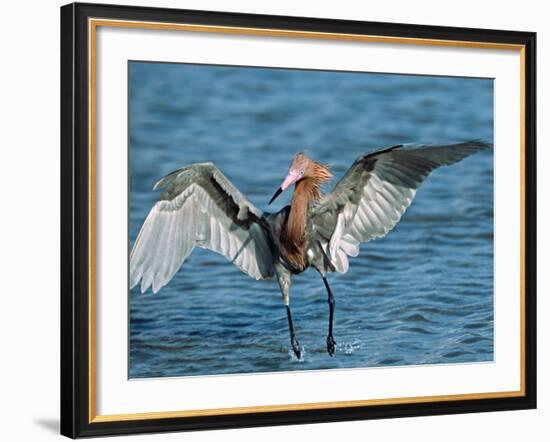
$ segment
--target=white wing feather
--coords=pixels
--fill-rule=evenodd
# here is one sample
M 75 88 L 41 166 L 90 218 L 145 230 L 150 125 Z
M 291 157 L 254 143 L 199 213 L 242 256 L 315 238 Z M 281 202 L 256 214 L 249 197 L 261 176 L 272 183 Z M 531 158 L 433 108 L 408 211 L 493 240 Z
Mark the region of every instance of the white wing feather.
M 418 188 L 433 169 L 443 165 L 449 165 L 461 160 L 474 152 L 487 148 L 487 144 L 479 142 L 469 142 L 453 145 L 427 147 L 425 146 L 407 148 L 400 146 L 384 149 L 361 157 L 354 163 L 335 187 L 312 212 L 311 225 L 312 236 L 310 242 L 319 242 L 336 271 L 344 273 L 349 269 L 348 256 L 358 256 L 360 243 L 384 236 L 395 227 L 414 198 Z
M 256 279 L 270 278 L 273 274 L 272 261 L 272 253 L 268 234 L 261 224 L 261 212 L 248 201 L 212 163 L 205 163 L 178 170 L 159 181 L 155 188 L 163 187 L 167 190 L 162 199 L 153 206 L 142 227 L 134 244 L 130 257 L 130 289 L 141 281 L 141 292 L 146 291 L 151 285 L 154 294 L 169 282 L 195 247 L 205 248 L 221 254 L 247 274 Z

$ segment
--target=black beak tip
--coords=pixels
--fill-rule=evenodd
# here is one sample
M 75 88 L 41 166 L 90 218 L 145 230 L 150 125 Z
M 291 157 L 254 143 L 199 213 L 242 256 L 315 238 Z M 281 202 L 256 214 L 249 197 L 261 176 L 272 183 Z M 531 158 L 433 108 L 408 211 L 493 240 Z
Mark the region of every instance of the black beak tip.
M 281 194 L 283 190 L 281 189 L 283 188 L 279 188 L 272 197 L 268 204 L 269 205 Z

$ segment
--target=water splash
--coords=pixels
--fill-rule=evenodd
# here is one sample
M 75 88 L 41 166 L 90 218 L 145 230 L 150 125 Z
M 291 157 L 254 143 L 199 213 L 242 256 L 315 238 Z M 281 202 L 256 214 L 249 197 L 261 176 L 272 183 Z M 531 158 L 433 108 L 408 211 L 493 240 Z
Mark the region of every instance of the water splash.
M 292 362 L 304 363 L 305 361 L 306 350 L 305 346 L 301 346 L 301 353 L 300 358 L 297 358 L 292 348 L 290 348 L 288 349 L 288 353 L 289 357 Z
M 362 343 L 357 340 L 353 340 L 355 341 L 338 344 L 336 346 L 336 350 L 340 352 L 342 352 L 347 355 L 351 355 L 352 354 L 357 350 L 361 349 L 362 347 Z

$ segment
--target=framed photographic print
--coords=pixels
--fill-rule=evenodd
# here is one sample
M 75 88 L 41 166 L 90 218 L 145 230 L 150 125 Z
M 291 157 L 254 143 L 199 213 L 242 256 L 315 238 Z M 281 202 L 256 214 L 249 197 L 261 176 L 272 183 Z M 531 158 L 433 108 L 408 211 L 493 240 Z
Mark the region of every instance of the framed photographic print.
M 61 195 L 62 199 L 61 352 L 61 434 L 71 437 L 257 426 L 534 408 L 536 404 L 535 33 L 105 5 L 71 4 L 61 8 Z

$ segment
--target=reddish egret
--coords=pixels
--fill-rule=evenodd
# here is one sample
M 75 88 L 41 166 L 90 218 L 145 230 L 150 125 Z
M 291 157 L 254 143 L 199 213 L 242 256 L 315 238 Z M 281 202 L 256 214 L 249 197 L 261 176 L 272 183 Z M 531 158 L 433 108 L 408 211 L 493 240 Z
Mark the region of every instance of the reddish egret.
M 453 164 L 473 153 L 487 147 L 485 143 L 474 141 L 457 144 L 434 146 L 394 146 L 375 151 L 358 158 L 331 191 L 322 198 L 320 187 L 333 176 L 327 167 L 299 152 L 292 160 L 288 174 L 270 202 L 291 185 L 295 184 L 291 204 L 274 213 L 264 213 L 256 208 L 222 173 L 213 163 L 200 163 L 176 170 L 157 182 L 153 189 L 165 189 L 159 200 L 152 208 L 139 233 L 130 256 L 130 288 L 141 282 L 141 292 L 152 286 L 154 294 L 170 281 L 196 246 L 208 249 L 221 254 L 255 280 L 277 278 L 286 309 L 292 348 L 297 358 L 301 358 L 301 348 L 295 335 L 290 308 L 291 276 L 312 267 L 319 272 L 328 293 L 329 317 L 327 351 L 332 357 L 336 344 L 333 336 L 334 296 L 326 278 L 329 272 L 347 273 L 349 256 L 358 256 L 360 243 L 384 236 L 395 226 L 413 199 L 417 189 L 432 170 L 440 166 Z

